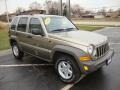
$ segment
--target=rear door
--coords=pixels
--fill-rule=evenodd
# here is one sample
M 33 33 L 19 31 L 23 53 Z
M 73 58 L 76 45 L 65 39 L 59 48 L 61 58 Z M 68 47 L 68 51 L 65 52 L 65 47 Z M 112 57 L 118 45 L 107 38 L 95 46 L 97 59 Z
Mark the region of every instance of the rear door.
M 19 18 L 17 17 L 15 17 L 12 21 L 10 25 L 10 29 L 9 34 L 13 36 L 10 37 L 15 38 L 16 38 L 16 29 L 18 21 Z

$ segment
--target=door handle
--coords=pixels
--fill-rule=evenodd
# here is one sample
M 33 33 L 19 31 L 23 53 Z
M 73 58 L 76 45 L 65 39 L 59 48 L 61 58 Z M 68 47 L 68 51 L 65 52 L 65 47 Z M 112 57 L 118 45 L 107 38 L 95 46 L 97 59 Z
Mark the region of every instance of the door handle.
M 28 35 L 27 38 L 32 38 L 32 36 Z
M 53 41 L 49 40 L 49 44 L 50 43 Z

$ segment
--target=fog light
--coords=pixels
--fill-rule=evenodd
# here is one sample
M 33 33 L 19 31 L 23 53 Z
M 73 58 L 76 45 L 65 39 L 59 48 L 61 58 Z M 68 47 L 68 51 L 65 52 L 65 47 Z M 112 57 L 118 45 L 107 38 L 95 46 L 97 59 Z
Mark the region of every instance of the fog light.
M 88 71 L 88 66 L 84 66 L 84 70 L 87 71 Z

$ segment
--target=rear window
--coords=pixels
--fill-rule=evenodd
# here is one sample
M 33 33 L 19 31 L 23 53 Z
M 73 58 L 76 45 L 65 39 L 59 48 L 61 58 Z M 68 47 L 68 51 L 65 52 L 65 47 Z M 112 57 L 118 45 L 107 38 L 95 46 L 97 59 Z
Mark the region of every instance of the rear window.
M 26 32 L 27 23 L 28 19 L 27 17 L 21 17 L 18 24 L 17 31 Z
M 15 17 L 12 22 L 11 25 L 11 30 L 15 30 L 16 28 L 17 23 L 18 19 L 18 17 Z

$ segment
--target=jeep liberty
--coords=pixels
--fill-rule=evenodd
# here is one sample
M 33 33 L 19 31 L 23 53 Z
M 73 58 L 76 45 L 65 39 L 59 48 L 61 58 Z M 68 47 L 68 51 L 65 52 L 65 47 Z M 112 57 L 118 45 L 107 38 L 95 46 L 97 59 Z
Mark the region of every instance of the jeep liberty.
M 10 38 L 10 42 L 12 49 L 13 55 L 14 55 L 16 59 L 22 59 L 24 55 L 24 53 L 31 55 L 46 61 L 53 64 L 55 68 L 55 70 L 62 81 L 66 83 L 72 83 L 76 82 L 80 78 L 82 74 L 86 75 L 97 70 L 103 66 L 105 65 L 109 65 L 112 60 L 113 52 L 114 54 L 113 49 L 111 49 L 109 45 L 108 38 L 105 36 L 92 32 L 80 30 L 69 20 L 65 17 L 64 16 L 50 15 L 21 15 L 14 17 L 11 23 L 10 28 L 9 34 Z

